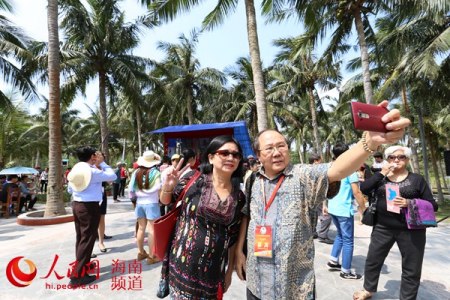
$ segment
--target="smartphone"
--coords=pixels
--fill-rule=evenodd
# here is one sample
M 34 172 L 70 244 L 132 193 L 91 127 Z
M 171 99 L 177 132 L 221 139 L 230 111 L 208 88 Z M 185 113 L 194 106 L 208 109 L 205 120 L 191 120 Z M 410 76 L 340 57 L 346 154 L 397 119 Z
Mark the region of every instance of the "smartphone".
M 361 102 L 351 102 L 351 108 L 354 128 L 358 130 L 362 130 L 378 132 L 386 132 L 388 131 L 385 126 L 386 124 L 382 122 L 381 117 L 390 111 L 386 108 L 381 106 L 363 103 Z

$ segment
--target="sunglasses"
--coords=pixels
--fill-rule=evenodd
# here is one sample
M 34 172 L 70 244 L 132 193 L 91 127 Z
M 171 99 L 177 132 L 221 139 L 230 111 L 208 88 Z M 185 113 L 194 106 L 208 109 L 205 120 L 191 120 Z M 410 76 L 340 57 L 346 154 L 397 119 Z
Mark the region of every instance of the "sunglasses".
M 407 156 L 405 155 L 396 155 L 398 156 L 393 155 L 389 155 L 387 158 L 389 159 L 387 160 L 393 160 L 397 159 L 401 161 L 403 161 L 407 159 Z
M 219 157 L 222 159 L 225 159 L 232 155 L 233 159 L 240 159 L 242 158 L 242 154 L 239 152 L 233 152 L 226 150 L 218 150 L 214 153 L 220 156 Z

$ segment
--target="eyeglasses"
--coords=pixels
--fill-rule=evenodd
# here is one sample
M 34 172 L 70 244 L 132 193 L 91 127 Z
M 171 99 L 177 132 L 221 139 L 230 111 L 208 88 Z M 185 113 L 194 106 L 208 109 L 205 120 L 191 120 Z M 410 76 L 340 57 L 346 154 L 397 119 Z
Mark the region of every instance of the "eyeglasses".
M 218 150 L 214 153 L 220 156 L 219 157 L 222 159 L 225 159 L 232 155 L 233 159 L 240 159 L 242 158 L 242 154 L 239 152 L 233 152 L 226 150 Z
M 263 152 L 265 154 L 269 155 L 273 153 L 274 153 L 275 149 L 279 151 L 277 152 L 284 152 L 288 150 L 288 146 L 286 143 L 282 143 L 274 146 L 268 146 L 263 149 L 259 149 L 259 151 Z
M 403 161 L 407 159 L 408 157 L 405 155 L 396 155 L 398 156 L 393 155 L 389 155 L 387 158 L 389 159 L 387 160 L 393 160 L 397 159 L 401 161 Z

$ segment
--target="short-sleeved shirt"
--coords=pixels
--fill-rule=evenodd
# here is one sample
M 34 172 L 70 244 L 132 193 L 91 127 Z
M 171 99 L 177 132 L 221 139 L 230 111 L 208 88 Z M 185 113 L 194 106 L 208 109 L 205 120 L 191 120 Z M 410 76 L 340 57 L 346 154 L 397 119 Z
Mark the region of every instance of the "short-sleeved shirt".
M 279 177 L 270 180 L 264 174 L 263 168 L 258 172 L 251 191 L 251 198 L 243 209 L 243 213 L 250 216 L 248 231 L 247 280 L 247 287 L 255 296 L 261 299 L 314 299 L 315 278 L 314 273 L 314 251 L 313 236 L 310 216 L 312 211 L 325 200 L 328 188 L 328 179 L 327 174 L 328 164 L 304 165 L 290 165 L 282 172 L 286 176 L 276 195 L 273 203 L 268 210 L 265 222 L 263 218 L 264 202 L 261 189 L 264 188 L 266 197 L 269 198 L 278 181 Z M 273 237 L 273 258 L 254 257 L 255 225 L 272 225 Z
M 334 197 L 328 201 L 328 212 L 335 216 L 346 217 L 350 217 L 354 215 L 353 202 L 354 198 L 351 183 L 360 183 L 356 172 L 341 180 L 341 185 L 338 194 Z

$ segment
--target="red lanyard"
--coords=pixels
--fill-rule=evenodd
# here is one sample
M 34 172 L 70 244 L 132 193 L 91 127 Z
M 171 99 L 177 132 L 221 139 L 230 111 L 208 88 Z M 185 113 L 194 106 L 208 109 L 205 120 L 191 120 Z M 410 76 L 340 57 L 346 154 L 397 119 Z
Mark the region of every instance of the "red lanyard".
M 263 195 L 265 206 L 264 219 L 266 218 L 267 212 L 274 200 L 277 192 L 279 189 L 281 185 L 284 180 L 285 176 L 286 175 L 282 174 L 279 179 L 276 186 L 275 186 L 274 190 L 273 190 L 268 202 L 266 202 L 264 185 L 264 181 L 263 179 L 261 180 Z

